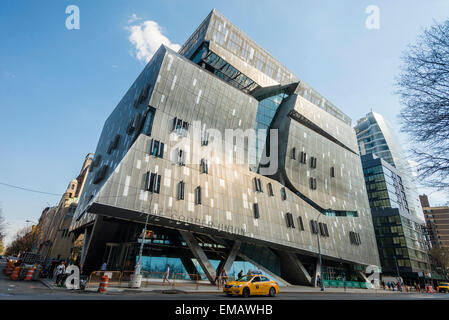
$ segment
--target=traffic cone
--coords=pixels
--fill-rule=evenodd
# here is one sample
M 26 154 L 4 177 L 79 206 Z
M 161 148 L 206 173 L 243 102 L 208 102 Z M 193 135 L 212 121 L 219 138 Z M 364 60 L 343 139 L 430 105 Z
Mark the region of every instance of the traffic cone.
M 107 289 L 109 279 L 108 276 L 103 276 L 102 275 L 101 280 L 99 287 L 97 291 L 99 293 L 105 293 Z
M 10 279 L 13 280 L 17 280 L 19 275 L 19 273 L 21 269 L 21 267 L 16 267 L 10 276 Z
M 5 273 L 8 277 L 12 272 L 13 267 L 11 262 L 8 262 L 4 270 Z
M 31 281 L 33 278 L 34 273 L 36 268 L 33 266 L 29 268 L 27 272 L 26 277 L 23 279 L 26 281 Z

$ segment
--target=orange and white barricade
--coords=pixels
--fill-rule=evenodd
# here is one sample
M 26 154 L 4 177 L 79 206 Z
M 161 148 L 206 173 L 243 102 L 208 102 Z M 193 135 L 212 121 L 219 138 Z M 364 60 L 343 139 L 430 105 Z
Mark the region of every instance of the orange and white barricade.
M 102 276 L 101 279 L 101 283 L 100 281 L 99 287 L 97 291 L 99 293 L 104 293 L 106 292 L 109 280 L 108 276 Z
M 17 280 L 19 275 L 19 273 L 21 269 L 21 267 L 16 267 L 10 276 L 10 279 L 13 280 Z
M 37 267 L 34 266 L 30 267 L 27 271 L 27 273 L 24 279 L 26 281 L 31 281 L 33 278 L 36 268 Z

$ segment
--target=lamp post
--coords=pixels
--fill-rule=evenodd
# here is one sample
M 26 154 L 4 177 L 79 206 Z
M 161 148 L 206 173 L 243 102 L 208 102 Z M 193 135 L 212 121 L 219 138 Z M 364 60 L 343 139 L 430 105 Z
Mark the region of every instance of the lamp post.
M 401 283 L 402 283 L 400 276 L 398 265 L 397 260 L 397 258 L 395 254 L 393 257 L 395 261 L 396 270 L 397 272 L 398 282 Z M 398 285 L 398 290 L 402 291 L 399 287 Z
M 320 210 L 319 213 L 317 220 L 318 229 L 317 232 L 317 237 L 318 251 L 320 267 L 320 273 L 321 279 L 320 283 L 321 285 L 321 291 L 325 291 L 324 280 L 323 280 L 321 271 L 322 269 L 322 264 L 321 249 L 320 245 L 319 228 L 319 219 L 323 214 Z M 325 211 L 327 212 L 331 210 L 332 209 L 329 209 Z
M 28 231 L 29 227 L 28 223 L 32 223 L 37 226 L 38 224 L 38 223 L 27 219 L 27 220 L 24 221 L 27 223 L 27 228 L 26 226 L 27 232 L 31 232 L 33 228 L 31 226 L 31 230 Z M 33 243 L 31 248 L 31 252 L 34 252 L 36 247 L 36 249 L 37 252 L 37 250 L 36 245 L 37 247 L 37 245 L 36 241 L 39 239 L 35 239 L 34 241 L 33 239 Z
M 146 214 L 146 219 L 144 228 L 142 234 L 142 239 L 140 247 L 139 252 L 138 260 L 135 268 L 133 276 L 133 281 L 134 279 L 132 286 L 135 286 L 140 287 L 140 280 L 135 280 L 137 279 L 141 279 L 141 272 L 142 264 L 141 262 L 143 251 L 145 239 L 146 230 L 147 230 L 148 219 L 151 213 L 151 207 L 153 196 L 153 192 L 151 192 L 149 208 L 150 212 Z M 144 213 L 143 209 L 141 213 Z

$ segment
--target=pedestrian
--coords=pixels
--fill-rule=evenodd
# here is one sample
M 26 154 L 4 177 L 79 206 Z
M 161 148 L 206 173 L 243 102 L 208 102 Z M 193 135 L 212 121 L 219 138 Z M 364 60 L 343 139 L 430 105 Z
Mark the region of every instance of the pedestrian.
M 391 290 L 391 282 L 389 281 L 388 280 L 387 285 L 388 289 Z
M 61 286 L 61 284 L 62 278 L 65 273 L 65 266 L 64 261 L 60 261 L 62 262 L 56 267 L 55 272 L 56 280 L 56 284 L 57 286 Z
M 392 291 L 395 291 L 395 283 L 393 282 L 391 282 Z
M 227 274 L 225 269 L 223 268 L 221 271 L 220 278 L 222 286 L 223 285 L 224 285 L 227 280 Z
M 57 261 L 53 259 L 52 259 L 50 267 L 48 274 L 48 278 L 53 278 L 55 272 L 54 272 L 57 265 Z
M 381 284 L 384 291 L 385 289 L 385 283 L 382 279 Z
M 238 279 L 240 279 L 243 275 L 243 270 L 240 270 L 239 274 L 238 272 Z
M 317 286 L 321 287 L 321 278 L 319 274 L 317 277 Z
M 397 285 L 398 291 L 402 292 L 402 287 L 400 282 L 398 280 Z
M 101 271 L 106 271 L 107 267 L 107 263 L 105 262 L 104 262 L 101 267 L 100 270 Z
M 163 284 L 164 286 L 166 280 L 167 281 L 169 285 L 170 283 L 170 282 L 168 278 L 169 278 L 170 268 L 168 264 L 166 264 L 166 269 L 163 275 Z

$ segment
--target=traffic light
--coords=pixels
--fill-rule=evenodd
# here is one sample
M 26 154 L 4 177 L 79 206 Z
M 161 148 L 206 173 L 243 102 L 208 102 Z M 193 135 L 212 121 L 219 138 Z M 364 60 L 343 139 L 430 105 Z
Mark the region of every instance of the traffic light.
M 145 239 L 149 239 L 151 237 L 152 231 L 150 230 L 146 230 L 145 233 Z

